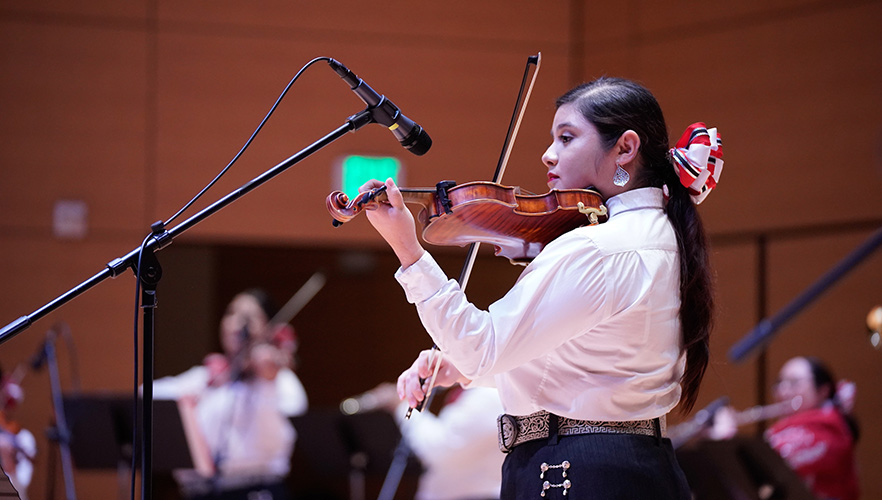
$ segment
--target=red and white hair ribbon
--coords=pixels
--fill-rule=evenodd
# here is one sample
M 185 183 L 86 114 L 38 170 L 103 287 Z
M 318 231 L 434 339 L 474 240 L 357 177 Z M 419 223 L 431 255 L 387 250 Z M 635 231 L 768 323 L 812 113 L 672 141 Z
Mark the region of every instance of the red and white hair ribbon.
M 674 168 L 683 186 L 687 187 L 695 204 L 701 203 L 704 199 L 717 184 L 723 168 L 723 154 L 721 138 L 716 128 L 708 129 L 704 123 L 698 122 L 689 126 L 674 147 L 669 151 Z

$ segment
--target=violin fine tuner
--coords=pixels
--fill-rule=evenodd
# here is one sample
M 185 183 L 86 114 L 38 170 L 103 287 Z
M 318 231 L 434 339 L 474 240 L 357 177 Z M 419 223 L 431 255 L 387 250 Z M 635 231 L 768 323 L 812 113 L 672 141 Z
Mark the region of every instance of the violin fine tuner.
M 601 205 L 597 208 L 593 206 L 586 206 L 583 202 L 579 201 L 577 205 L 578 212 L 587 216 L 591 225 L 595 225 L 599 223 L 599 217 L 607 217 L 607 210 L 605 205 Z

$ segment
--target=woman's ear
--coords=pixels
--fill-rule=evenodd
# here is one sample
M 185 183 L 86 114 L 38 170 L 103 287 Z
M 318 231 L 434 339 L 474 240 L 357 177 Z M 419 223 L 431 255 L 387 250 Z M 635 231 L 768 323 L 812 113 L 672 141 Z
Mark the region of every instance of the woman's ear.
M 616 144 L 617 152 L 617 163 L 620 165 L 626 165 L 637 159 L 641 142 L 638 134 L 634 131 L 629 129 L 620 136 Z

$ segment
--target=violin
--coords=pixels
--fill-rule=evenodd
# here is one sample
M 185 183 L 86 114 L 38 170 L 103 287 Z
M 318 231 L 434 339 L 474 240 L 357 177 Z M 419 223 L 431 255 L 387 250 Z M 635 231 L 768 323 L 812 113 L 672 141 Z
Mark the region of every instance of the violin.
M 203 358 L 203 365 L 209 370 L 208 386 L 213 387 L 220 387 L 230 382 L 251 380 L 258 376 L 269 379 L 274 378 L 275 372 L 283 367 L 293 368 L 293 358 L 296 347 L 296 337 L 293 328 L 288 325 L 280 325 L 274 329 L 275 332 L 270 340 L 263 339 L 263 334 L 253 338 L 247 337 L 247 330 L 245 330 L 243 346 L 236 352 L 231 355 L 227 355 L 219 353 L 210 353 Z
M 476 181 L 458 185 L 452 181 L 442 181 L 434 188 L 401 188 L 405 203 L 421 205 L 418 219 L 422 227 L 422 237 L 428 243 L 445 246 L 463 246 L 476 242 L 495 245 L 495 255 L 508 258 L 513 264 L 525 264 L 535 258 L 545 245 L 566 232 L 585 225 L 594 225 L 608 220 L 607 210 L 599 193 L 592 189 L 575 189 L 553 190 L 539 195 L 526 192 L 515 186 L 504 186 L 495 182 Z M 348 221 L 363 211 L 387 200 L 385 186 L 360 194 L 351 200 L 342 191 L 334 191 L 327 197 L 326 204 L 336 227 Z

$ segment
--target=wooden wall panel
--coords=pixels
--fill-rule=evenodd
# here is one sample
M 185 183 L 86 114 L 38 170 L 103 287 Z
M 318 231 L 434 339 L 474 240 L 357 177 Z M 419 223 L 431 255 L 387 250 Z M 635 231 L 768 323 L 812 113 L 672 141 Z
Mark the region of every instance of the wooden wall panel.
M 566 16 L 567 7 L 552 10 L 539 8 L 534 2 L 518 0 L 502 4 L 459 0 L 441 3 L 423 2 L 378 8 L 361 4 L 339 4 L 330 9 L 326 2 L 314 1 L 292 3 L 281 0 L 261 2 L 260 8 L 232 0 L 219 1 L 202 0 L 193 2 L 160 1 L 158 10 L 160 21 L 234 30 L 258 28 L 260 33 L 273 35 L 292 34 L 299 38 L 313 38 L 322 43 L 382 44 L 390 54 L 413 47 L 440 49 L 453 47 L 485 51 L 535 50 L 533 42 L 556 43 L 566 38 L 567 24 L 560 21 Z
M 96 364 L 82 367 L 83 386 L 101 389 L 116 389 L 130 387 L 125 380 L 120 380 L 130 368 L 131 356 L 124 353 L 131 351 L 131 321 L 134 317 L 134 274 L 128 273 L 115 279 L 107 279 L 35 323 L 32 327 L 4 344 L 0 354 L 5 369 L 13 359 L 23 360 L 23 354 L 35 351 L 45 332 L 60 320 L 68 323 L 75 337 L 81 356 L 92 357 Z M 107 262 L 129 250 L 122 241 L 94 241 L 83 243 L 59 243 L 33 238 L 4 237 L 0 242 L 0 269 L 4 278 L 3 314 L 5 324 L 19 317 L 30 313 L 82 282 L 102 271 Z M 107 373 L 115 373 L 115 377 L 107 377 Z
M 711 358 L 705 381 L 702 387 L 702 401 L 706 404 L 721 396 L 728 396 L 733 407 L 742 409 L 755 404 L 756 364 L 755 359 L 742 363 L 734 363 L 728 357 L 728 351 L 735 342 L 758 321 L 756 310 L 757 306 L 756 286 L 758 264 L 755 247 L 748 244 L 715 246 L 712 251 L 712 264 L 716 275 L 717 305 L 717 315 L 711 341 Z
M 4 214 L 3 226 L 44 230 L 51 229 L 53 204 L 57 199 L 79 199 L 88 204 L 90 230 L 99 233 L 143 224 L 145 181 L 145 121 L 146 77 L 144 35 L 110 26 L 90 27 L 3 21 L 0 33 L 6 77 L 0 81 L 0 106 L 3 110 L 0 132 L 5 141 L 1 151 L 0 211 Z
M 24 2 L 11 0 L 1 0 L 0 5 L 0 11 L 3 15 L 30 16 L 34 20 L 45 20 L 53 18 L 57 21 L 76 19 L 83 20 L 112 19 L 143 23 L 148 14 L 150 2 L 146 0 L 138 0 L 126 2 L 117 2 L 113 0 L 91 0 L 87 2 L 70 2 L 63 0 L 36 0 Z
M 865 48 L 882 46 L 882 34 L 874 27 L 882 17 L 882 4 L 876 2 L 822 12 L 702 35 L 700 41 L 690 38 L 662 39 L 635 52 L 645 79 L 664 105 L 674 139 L 692 121 L 702 120 L 720 128 L 725 143 L 726 165 L 719 193 L 701 208 L 713 231 L 732 231 L 873 218 L 882 212 L 882 199 L 877 195 L 882 177 L 882 101 L 877 90 L 882 84 L 882 61 L 861 54 Z M 833 197 L 846 193 L 851 203 L 836 202 Z M 754 218 L 746 213 L 763 214 Z
M 866 3 L 861 1 L 828 2 L 813 0 L 783 0 L 772 3 L 760 0 L 751 0 L 723 5 L 716 5 L 711 8 L 705 8 L 684 0 L 675 0 L 670 2 L 661 3 L 648 1 L 634 2 L 640 7 L 633 9 L 634 31 L 645 35 L 658 36 L 663 32 L 672 37 L 689 36 L 704 36 L 715 31 L 728 30 L 746 25 L 779 23 L 782 19 L 806 16 L 812 16 L 835 10 L 845 6 Z

